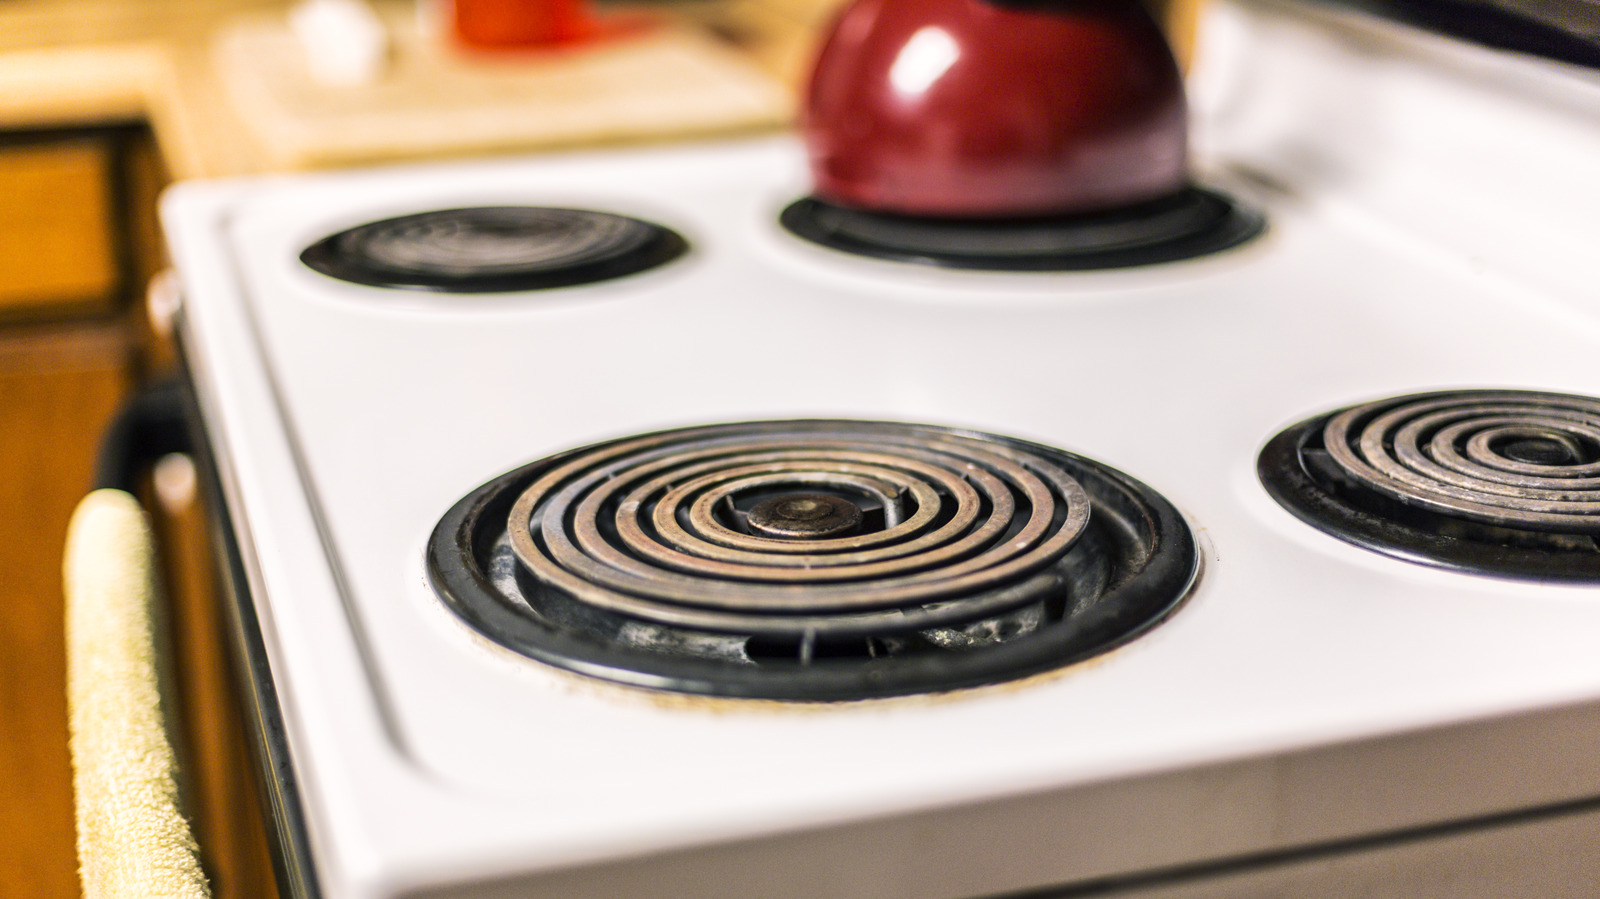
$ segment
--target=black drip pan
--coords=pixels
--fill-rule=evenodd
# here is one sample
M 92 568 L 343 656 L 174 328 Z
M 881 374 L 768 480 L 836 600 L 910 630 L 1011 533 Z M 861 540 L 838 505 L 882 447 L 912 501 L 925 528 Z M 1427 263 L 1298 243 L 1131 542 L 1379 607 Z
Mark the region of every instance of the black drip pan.
M 1160 199 L 1102 213 L 1052 217 L 1001 219 L 941 219 L 867 212 L 808 197 L 794 202 L 783 211 L 779 221 L 796 236 L 833 249 L 869 257 L 965 269 L 1013 271 L 1071 271 L 1122 268 L 1191 259 L 1235 247 L 1264 231 L 1265 218 L 1217 191 L 1193 187 Z

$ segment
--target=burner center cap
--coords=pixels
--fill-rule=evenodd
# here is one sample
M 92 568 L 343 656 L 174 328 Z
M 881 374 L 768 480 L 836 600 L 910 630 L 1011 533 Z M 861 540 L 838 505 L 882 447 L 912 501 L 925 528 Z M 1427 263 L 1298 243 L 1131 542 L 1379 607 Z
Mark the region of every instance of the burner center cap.
M 760 502 L 752 508 L 748 516 L 749 529 L 758 535 L 788 538 L 826 538 L 851 533 L 861 524 L 862 510 L 854 503 L 839 497 L 816 493 L 794 493 L 772 497 Z
M 1581 453 L 1567 441 L 1563 440 L 1556 435 L 1540 437 L 1526 437 L 1512 441 L 1498 448 L 1504 456 L 1518 462 L 1540 465 L 1570 465 L 1582 462 Z

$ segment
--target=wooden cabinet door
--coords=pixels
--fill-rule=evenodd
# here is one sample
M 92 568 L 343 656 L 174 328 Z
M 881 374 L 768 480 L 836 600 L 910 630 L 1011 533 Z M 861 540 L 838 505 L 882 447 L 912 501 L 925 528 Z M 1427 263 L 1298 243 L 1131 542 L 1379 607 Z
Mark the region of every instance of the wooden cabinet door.
M 116 198 L 117 139 L 110 132 L 49 139 L 0 139 L 0 319 L 45 318 L 110 312 L 120 298 L 119 221 Z
M 0 329 L 0 896 L 50 898 L 79 896 L 67 734 L 61 558 L 69 516 L 93 482 L 95 440 L 118 406 L 128 386 L 129 354 L 122 327 L 113 325 Z

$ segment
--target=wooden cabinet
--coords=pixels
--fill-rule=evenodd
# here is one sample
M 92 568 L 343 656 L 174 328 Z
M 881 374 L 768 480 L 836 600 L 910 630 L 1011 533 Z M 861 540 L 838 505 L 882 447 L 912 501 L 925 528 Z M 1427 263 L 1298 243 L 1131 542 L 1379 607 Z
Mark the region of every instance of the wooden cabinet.
M 172 344 L 151 334 L 142 305 L 144 287 L 164 262 L 155 215 L 157 193 L 166 180 L 147 129 L 133 125 L 0 136 L 0 896 L 73 897 L 79 895 L 67 727 L 61 562 L 67 523 L 78 501 L 91 489 L 99 439 L 117 409 L 141 381 L 171 373 L 176 361 Z M 202 862 L 218 899 L 251 899 L 276 895 L 238 702 L 232 684 L 203 521 L 193 503 L 163 513 L 148 494 L 170 597 L 168 647 L 178 691 L 176 716 L 184 796 L 202 851 Z
M 70 769 L 67 755 L 61 557 L 69 514 L 91 485 L 97 438 L 136 379 L 143 359 L 129 301 L 134 223 L 121 199 L 134 180 L 124 171 L 144 133 L 134 127 L 0 136 L 0 896 L 78 896 Z M 139 226 L 152 228 L 153 207 Z
M 0 313 L 10 317 L 109 313 L 115 308 L 119 286 L 113 170 L 118 148 L 112 138 L 96 135 L 63 140 L 0 143 Z
M 72 797 L 67 749 L 60 559 L 68 517 L 92 479 L 94 436 L 116 409 L 129 384 L 128 347 L 123 329 L 113 321 L 71 327 L 45 326 L 0 329 L 0 790 L 0 896 L 60 897 L 77 896 Z

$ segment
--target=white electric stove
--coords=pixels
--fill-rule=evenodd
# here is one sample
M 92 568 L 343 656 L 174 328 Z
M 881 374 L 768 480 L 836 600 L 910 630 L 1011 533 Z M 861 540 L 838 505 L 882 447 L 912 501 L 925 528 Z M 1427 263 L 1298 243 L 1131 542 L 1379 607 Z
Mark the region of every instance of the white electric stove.
M 982 272 L 852 255 L 795 237 L 777 219 L 808 188 L 803 152 L 789 136 L 177 186 L 163 210 L 183 286 L 182 334 L 238 542 L 281 721 L 309 888 L 331 899 L 407 896 L 995 896 L 1577 896 L 1600 881 L 1600 580 L 1580 574 L 1555 582 L 1420 561 L 1414 548 L 1378 551 L 1316 528 L 1275 500 L 1257 476 L 1262 447 L 1292 424 L 1360 403 L 1435 391 L 1512 390 L 1600 397 L 1600 75 L 1323 8 L 1242 0 L 1209 10 L 1192 87 L 1198 180 L 1265 216 L 1264 234 L 1203 258 L 1099 271 Z M 655 673 L 608 677 L 609 659 L 561 662 L 488 629 L 440 586 L 435 530 L 480 485 L 560 452 L 668 429 L 799 419 L 927 424 L 894 444 L 907 453 L 1027 453 L 1120 471 L 1162 499 L 1190 538 L 1173 592 L 1105 643 L 1009 674 L 813 699 L 740 698 L 741 689 Z M 680 240 L 628 273 L 585 283 L 461 294 L 350 283 L 302 263 L 305 249 L 347 228 L 436 209 L 525 207 L 592 210 L 660 226 Z M 775 666 L 872 665 L 899 644 L 868 639 L 852 661 L 819 652 L 814 628 L 785 622 L 762 644 L 719 635 L 711 652 L 763 670 L 758 645 L 801 648 Z M 1522 465 L 1590 465 L 1592 425 L 1579 407 L 1567 438 L 1531 438 Z M 876 452 L 873 426 L 849 425 L 837 442 Z M 851 471 L 846 487 L 868 495 L 893 476 Z M 489 571 L 510 549 L 481 547 L 484 580 L 524 577 Z

